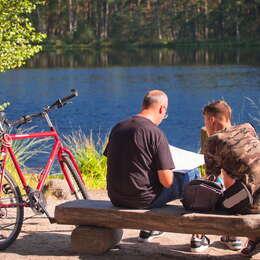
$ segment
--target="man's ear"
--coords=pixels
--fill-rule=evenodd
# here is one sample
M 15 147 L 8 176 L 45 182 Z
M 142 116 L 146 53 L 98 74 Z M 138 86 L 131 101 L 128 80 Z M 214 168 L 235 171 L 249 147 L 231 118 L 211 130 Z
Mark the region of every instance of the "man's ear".
M 159 113 L 162 114 L 163 112 L 163 106 L 161 105 L 159 109 Z

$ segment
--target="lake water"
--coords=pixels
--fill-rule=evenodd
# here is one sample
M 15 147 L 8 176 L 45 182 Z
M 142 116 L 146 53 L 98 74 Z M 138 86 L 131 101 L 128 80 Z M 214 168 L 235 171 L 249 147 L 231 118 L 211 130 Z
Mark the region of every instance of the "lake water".
M 58 98 L 67 95 L 71 88 L 77 88 L 79 95 L 73 102 L 62 109 L 52 112 L 51 117 L 61 134 L 66 135 L 81 128 L 87 135 L 91 131 L 97 136 L 105 137 L 116 122 L 139 112 L 143 96 L 148 90 L 157 88 L 166 92 L 169 97 L 169 117 L 160 126 L 165 132 L 171 144 L 196 152 L 199 148 L 200 129 L 203 123 L 201 113 L 202 107 L 210 101 L 223 98 L 230 103 L 233 108 L 234 123 L 249 121 L 253 123 L 260 132 L 259 120 L 260 116 L 260 71 L 258 53 L 253 53 L 249 56 L 244 54 L 245 60 L 240 57 L 241 52 L 234 51 L 233 55 L 223 53 L 221 57 L 230 57 L 219 62 L 211 58 L 218 55 L 204 53 L 193 57 L 199 60 L 173 62 L 169 63 L 163 58 L 165 54 L 161 54 L 161 61 L 158 61 L 158 52 L 155 58 L 149 56 L 149 61 L 142 60 L 148 53 L 137 56 L 118 56 L 114 64 L 110 57 L 103 58 L 108 62 L 99 64 L 87 62 L 83 64 L 77 61 L 78 55 L 71 60 L 71 56 L 63 55 L 63 62 L 48 64 L 46 60 L 52 59 L 60 61 L 61 54 L 41 55 L 29 62 L 26 68 L 7 72 L 0 75 L 0 91 L 1 97 L 0 104 L 4 101 L 10 101 L 12 105 L 8 108 L 7 113 L 11 120 L 28 113 L 37 112 L 45 105 L 50 104 Z M 42 128 L 40 121 L 35 121 L 35 124 Z M 127 64 L 126 60 L 133 61 Z

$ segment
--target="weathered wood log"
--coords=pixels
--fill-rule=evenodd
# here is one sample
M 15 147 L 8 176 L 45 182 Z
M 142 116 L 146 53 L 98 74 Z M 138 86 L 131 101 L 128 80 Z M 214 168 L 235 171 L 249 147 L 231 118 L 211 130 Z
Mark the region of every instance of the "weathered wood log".
M 147 210 L 141 210 L 121 209 L 112 206 L 111 202 L 99 200 L 79 200 L 65 203 L 57 206 L 55 210 L 55 218 L 57 223 L 64 224 L 85 225 L 112 228 L 118 229 L 117 228 L 140 229 L 164 231 L 179 233 L 200 233 L 215 234 L 219 235 L 223 234 L 245 236 L 256 236 L 260 237 L 260 214 L 242 215 L 237 216 L 233 215 L 207 214 L 193 213 L 186 212 L 181 205 L 168 205 L 162 208 Z
M 105 253 L 108 250 L 112 248 L 119 243 L 122 237 L 123 233 L 123 229 L 115 229 L 98 227 L 84 226 L 78 226 L 73 231 L 71 237 L 72 249 L 78 253 L 97 255 Z

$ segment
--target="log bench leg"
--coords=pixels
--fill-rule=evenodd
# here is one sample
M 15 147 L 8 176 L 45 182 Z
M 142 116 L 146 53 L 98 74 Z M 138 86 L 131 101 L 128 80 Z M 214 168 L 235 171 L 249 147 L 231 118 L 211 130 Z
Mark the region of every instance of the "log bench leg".
M 75 252 L 83 254 L 90 254 L 97 255 L 105 253 L 108 250 L 112 248 L 119 243 L 123 235 L 123 229 L 113 229 L 100 227 L 86 226 L 78 226 L 72 231 L 71 238 L 72 248 Z

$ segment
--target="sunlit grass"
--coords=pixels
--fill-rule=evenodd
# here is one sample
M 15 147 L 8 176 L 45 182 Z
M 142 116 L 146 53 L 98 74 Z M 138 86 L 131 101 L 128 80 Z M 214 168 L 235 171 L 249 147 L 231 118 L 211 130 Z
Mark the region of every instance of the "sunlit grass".
M 79 165 L 79 167 L 83 175 L 84 180 L 88 188 L 93 189 L 104 189 L 106 186 L 106 173 L 107 169 L 106 162 L 106 158 L 103 154 L 104 149 L 106 141 L 104 141 L 99 137 L 97 142 L 95 142 L 91 132 L 89 136 L 87 136 L 80 130 L 75 132 L 70 135 L 64 137 L 65 143 L 70 148 L 74 155 Z
M 48 153 L 48 148 L 50 148 L 50 144 L 47 142 L 51 139 L 49 138 L 45 138 L 41 139 L 31 138 L 33 139 L 15 140 L 12 143 L 12 148 L 22 170 L 26 169 L 25 163 L 30 159 L 36 156 L 42 155 Z M 6 164 L 6 168 L 13 178 L 18 186 L 23 190 L 21 181 L 14 165 L 10 157 L 11 156 L 8 156 Z M 27 183 L 30 187 L 35 188 L 37 184 L 38 180 L 38 174 L 34 173 L 29 173 L 31 174 L 24 174 Z M 19 134 L 28 133 L 32 131 L 35 127 L 31 127 L 21 130 L 20 130 L 16 133 Z

